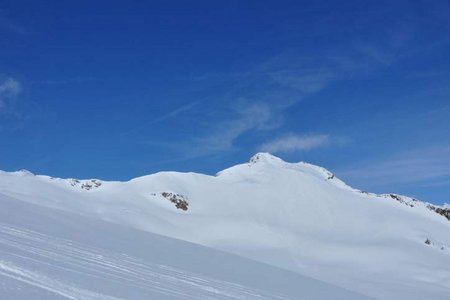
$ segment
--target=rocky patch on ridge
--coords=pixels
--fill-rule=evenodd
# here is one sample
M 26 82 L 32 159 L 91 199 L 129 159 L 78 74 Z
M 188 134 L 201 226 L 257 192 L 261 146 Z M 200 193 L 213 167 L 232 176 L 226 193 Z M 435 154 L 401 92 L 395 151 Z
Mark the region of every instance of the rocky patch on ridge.
M 418 201 L 417 199 L 411 198 L 402 197 L 402 196 L 395 194 L 389 194 L 385 195 L 382 196 L 386 197 L 389 197 L 401 203 L 411 207 L 414 207 L 415 205 Z
M 450 205 L 436 206 L 429 203 L 423 202 L 416 199 L 402 196 L 395 194 L 382 194 L 384 195 L 379 195 L 385 198 L 390 198 L 395 200 L 410 207 L 415 207 L 416 205 L 420 205 L 424 206 L 431 211 L 443 216 L 448 220 L 450 221 Z
M 428 203 L 427 208 L 445 217 L 450 221 L 450 208 L 448 207 L 437 207 L 430 204 L 429 205 Z
M 82 189 L 87 190 L 89 190 L 100 187 L 102 184 L 100 180 L 94 179 L 81 181 L 77 179 L 69 179 L 69 181 L 70 185 L 74 187 L 78 186 Z

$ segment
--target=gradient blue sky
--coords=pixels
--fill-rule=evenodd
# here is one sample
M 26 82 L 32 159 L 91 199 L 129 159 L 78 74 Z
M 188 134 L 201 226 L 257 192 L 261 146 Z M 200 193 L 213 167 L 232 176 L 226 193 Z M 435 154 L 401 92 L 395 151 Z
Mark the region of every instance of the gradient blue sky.
M 42 1 L 2 0 L 0 4 L 0 169 L 11 171 L 24 168 L 36 173 L 62 177 L 96 178 L 122 180 L 162 170 L 192 171 L 212 174 L 226 167 L 246 161 L 255 152 L 268 151 L 288 161 L 306 161 L 326 167 L 353 186 L 369 191 L 402 193 L 437 203 L 450 202 L 450 1 L 265 1 Z

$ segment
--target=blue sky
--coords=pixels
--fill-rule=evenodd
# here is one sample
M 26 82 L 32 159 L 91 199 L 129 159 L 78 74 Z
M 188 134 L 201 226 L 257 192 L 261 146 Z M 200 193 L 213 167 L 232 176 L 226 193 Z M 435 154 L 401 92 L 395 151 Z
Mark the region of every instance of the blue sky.
M 306 161 L 326 167 L 353 186 L 375 192 L 395 192 L 414 196 L 437 203 L 450 201 L 450 3 L 446 1 L 104 1 L 7 1 L 0 1 L 0 169 L 11 171 L 24 168 L 36 173 L 62 177 L 96 178 L 122 180 L 163 170 L 192 171 L 213 174 L 226 167 L 246 161 L 255 152 L 268 151 L 288 161 Z

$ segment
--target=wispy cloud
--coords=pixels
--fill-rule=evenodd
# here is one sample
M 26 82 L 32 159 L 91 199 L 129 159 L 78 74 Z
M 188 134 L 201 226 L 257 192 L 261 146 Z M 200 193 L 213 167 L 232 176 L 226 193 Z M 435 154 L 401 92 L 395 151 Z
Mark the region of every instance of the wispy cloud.
M 226 115 L 233 115 L 228 119 L 222 119 L 218 122 L 207 122 L 207 134 L 200 134 L 185 140 L 151 141 L 146 141 L 147 144 L 166 149 L 177 155 L 170 157 L 170 162 L 176 162 L 223 153 L 234 149 L 236 140 L 243 135 L 253 131 L 261 131 L 274 129 L 280 126 L 270 107 L 264 103 L 241 103 L 234 106 L 231 113 L 226 113 Z
M 156 123 L 164 121 L 175 117 L 179 115 L 192 109 L 200 104 L 200 101 L 193 101 L 193 102 L 186 104 L 180 106 L 176 108 L 171 111 L 166 113 L 159 117 L 154 120 L 153 123 Z
M 421 182 L 420 187 L 424 187 L 428 188 L 433 187 L 446 187 L 450 186 L 450 179 L 447 178 L 447 179 L 440 180 L 428 182 L 422 183 Z
M 11 101 L 13 101 L 16 96 L 21 93 L 22 89 L 20 82 L 12 78 L 7 78 L 2 81 L 0 81 L 0 112 L 6 112 L 10 109 Z
M 398 184 L 425 183 L 430 180 L 434 180 L 444 179 L 450 175 L 450 145 L 441 145 L 433 148 L 427 148 L 404 152 L 390 158 L 383 160 L 375 161 L 358 166 L 354 166 L 351 170 L 343 170 L 337 173 L 345 178 L 370 187 L 384 186 Z
M 223 80 L 228 85 L 227 94 L 221 98 L 231 106 L 241 105 L 242 98 L 245 99 L 243 108 L 230 119 L 217 121 L 210 132 L 204 136 L 192 140 L 192 145 L 198 145 L 201 141 L 202 149 L 201 153 L 208 154 L 231 150 L 241 135 L 265 129 L 279 129 L 283 124 L 283 117 L 286 110 L 296 104 L 328 87 L 332 83 L 346 78 L 358 72 L 366 72 L 371 68 L 385 64 L 386 60 L 374 49 L 367 47 L 358 49 L 358 56 L 351 53 L 345 53 L 329 55 L 312 54 L 300 55 L 294 52 L 284 53 L 275 56 L 245 72 L 222 75 L 229 78 Z M 264 145 L 265 150 L 275 152 L 289 152 L 303 150 L 325 144 L 329 141 L 327 135 L 312 137 L 314 136 L 288 136 Z M 209 80 L 211 76 L 201 77 L 201 80 Z M 218 80 L 218 76 L 213 76 L 213 80 Z
M 212 154 L 232 149 L 237 138 L 246 133 L 253 130 L 266 130 L 278 127 L 279 125 L 273 115 L 273 112 L 268 104 L 262 103 L 253 103 L 248 105 L 235 108 L 235 116 L 233 119 L 226 121 L 221 121 L 219 124 L 215 125 L 211 133 L 205 136 L 197 138 L 189 142 L 192 145 L 196 145 L 187 153 L 195 153 L 196 156 L 200 156 Z
M 304 135 L 306 136 L 298 135 L 289 135 L 279 138 L 278 138 L 263 144 L 259 147 L 261 151 L 265 151 L 273 153 L 289 153 L 301 151 L 306 151 L 325 146 L 330 143 L 331 139 L 328 135 Z
M 237 142 L 243 135 L 264 130 L 276 130 L 282 128 L 285 111 L 296 104 L 328 87 L 332 83 L 349 77 L 358 72 L 366 72 L 376 66 L 385 65 L 386 61 L 378 52 L 360 48 L 358 55 L 347 53 L 320 56 L 319 54 L 301 55 L 294 53 L 282 53 L 242 73 L 224 74 L 220 84 L 227 86 L 226 93 L 219 97 L 221 101 L 227 103 L 227 109 L 231 111 L 227 118 L 221 118 L 212 122 L 212 126 L 201 136 L 185 141 L 182 154 L 189 158 L 214 154 L 229 151 L 235 147 Z M 331 139 L 327 135 L 309 136 L 301 135 L 295 136 L 285 136 L 279 139 L 263 144 L 260 148 L 270 152 L 285 152 L 304 151 L 326 145 Z M 163 120 L 191 108 L 188 104 L 159 118 Z M 202 76 L 199 81 L 206 81 L 210 80 L 219 81 L 220 75 L 213 76 Z M 179 151 L 181 143 L 177 142 L 173 147 Z
M 211 73 L 195 77 L 194 84 L 216 91 L 221 91 L 216 95 L 211 95 L 209 101 L 222 104 L 215 106 L 222 110 L 219 118 L 211 119 L 207 116 L 201 119 L 208 125 L 200 130 L 197 137 L 184 140 L 181 148 L 178 140 L 172 147 L 188 158 L 221 153 L 236 148 L 243 137 L 252 134 L 261 136 L 261 131 L 275 131 L 282 137 L 259 146 L 267 151 L 276 152 L 285 152 L 304 151 L 325 145 L 339 140 L 326 135 L 310 136 L 300 133 L 296 135 L 288 135 L 283 125 L 286 111 L 296 105 L 328 88 L 331 84 L 356 77 L 365 77 L 378 68 L 388 67 L 396 61 L 399 50 L 404 49 L 409 40 L 409 32 L 404 34 L 405 30 L 401 27 L 391 41 L 384 44 L 353 41 L 347 45 L 342 45 L 332 48 L 319 48 L 314 52 L 306 52 L 300 48 L 291 48 L 260 62 L 245 70 L 229 73 Z M 162 121 L 180 112 L 176 110 L 161 117 Z M 180 107 L 181 112 L 186 108 Z
M 271 72 L 270 75 L 274 81 L 278 83 L 295 89 L 300 92 L 305 96 L 312 93 L 317 92 L 324 88 L 331 80 L 335 79 L 335 75 L 332 71 L 325 68 L 301 69 L 300 68 L 296 70 L 282 70 Z

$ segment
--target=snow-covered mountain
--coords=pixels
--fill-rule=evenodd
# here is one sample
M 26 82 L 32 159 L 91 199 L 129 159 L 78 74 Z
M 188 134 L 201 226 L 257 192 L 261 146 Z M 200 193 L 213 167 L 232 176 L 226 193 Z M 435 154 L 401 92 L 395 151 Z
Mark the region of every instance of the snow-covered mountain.
M 305 163 L 288 163 L 267 153 L 257 153 L 249 162 L 226 169 L 213 176 L 191 173 L 163 172 L 134 179 L 127 182 L 109 182 L 98 180 L 61 179 L 32 174 L 25 171 L 0 173 L 0 210 L 17 202 L 48 211 L 48 216 L 66 214 L 75 218 L 69 231 L 78 236 L 76 229 L 85 230 L 90 227 L 77 227 L 78 218 L 90 218 L 113 223 L 132 234 L 139 230 L 146 231 L 148 236 L 153 233 L 232 253 L 281 268 L 378 299 L 448 299 L 450 291 L 450 226 L 448 206 L 439 207 L 407 197 L 392 194 L 376 195 L 351 188 L 325 169 Z M 309 296 L 288 294 L 287 299 L 316 299 Z M 10 213 L 20 219 L 23 212 L 10 209 Z M 135 241 L 139 248 L 143 234 L 139 232 Z M 112 235 L 115 230 L 109 229 L 99 233 Z M 57 226 L 63 217 L 55 221 L 50 226 Z M 90 232 L 92 240 L 96 233 Z M 46 216 L 42 213 L 37 219 Z

